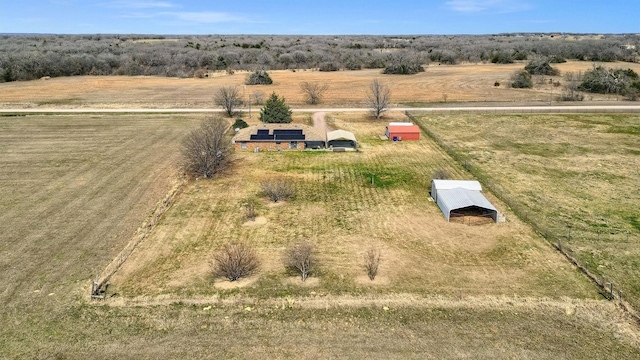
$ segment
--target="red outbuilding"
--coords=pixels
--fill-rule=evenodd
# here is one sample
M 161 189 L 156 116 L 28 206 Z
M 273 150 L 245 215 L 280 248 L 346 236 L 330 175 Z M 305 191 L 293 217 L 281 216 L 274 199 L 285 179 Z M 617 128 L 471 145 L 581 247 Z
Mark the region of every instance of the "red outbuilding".
M 419 126 L 415 125 L 403 125 L 399 126 L 395 125 L 389 125 L 386 129 L 386 134 L 389 140 L 396 141 L 415 140 L 419 140 L 421 132 Z

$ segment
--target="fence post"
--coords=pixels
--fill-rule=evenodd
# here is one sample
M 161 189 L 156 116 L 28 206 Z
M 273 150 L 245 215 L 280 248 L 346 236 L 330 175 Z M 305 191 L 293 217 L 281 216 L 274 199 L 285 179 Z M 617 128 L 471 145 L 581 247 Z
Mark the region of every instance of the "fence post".
M 613 288 L 614 286 L 612 281 L 609 285 L 610 285 L 610 293 L 611 299 L 614 299 L 613 290 Z

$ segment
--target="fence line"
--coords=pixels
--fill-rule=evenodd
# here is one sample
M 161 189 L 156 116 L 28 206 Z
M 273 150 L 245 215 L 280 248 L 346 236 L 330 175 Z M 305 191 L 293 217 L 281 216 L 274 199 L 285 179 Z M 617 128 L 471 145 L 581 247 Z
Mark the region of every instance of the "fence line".
M 633 309 L 629 303 L 623 300 L 623 289 L 614 289 L 614 283 L 603 274 L 594 274 L 591 270 L 588 262 L 581 264 L 577 258 L 575 252 L 566 244 L 576 237 L 576 229 L 582 234 L 581 238 L 587 238 L 592 237 L 600 240 L 604 234 L 600 229 L 595 232 L 571 226 L 567 227 L 554 228 L 543 225 L 533 217 L 529 210 L 525 209 L 505 192 L 503 187 L 485 174 L 481 167 L 473 165 L 468 159 L 458 153 L 412 114 L 406 111 L 405 115 L 421 128 L 428 136 L 450 156 L 459 163 L 497 197 L 508 206 L 515 215 L 530 226 L 569 261 L 573 264 L 599 288 L 602 295 L 610 300 L 617 300 L 620 307 L 633 317 L 640 323 L 640 315 Z M 623 231 L 608 231 L 607 235 L 623 235 L 628 242 L 629 230 Z
M 546 105 L 537 107 L 515 106 L 513 108 L 495 107 L 488 106 L 486 107 L 472 107 L 440 108 L 436 107 L 411 110 L 405 110 L 406 115 L 409 111 L 419 111 L 427 113 L 455 115 L 474 113 L 483 114 L 587 114 L 620 113 L 636 113 L 640 112 L 640 107 L 634 105 L 608 106 L 601 107 L 593 106 L 555 106 Z
M 182 190 L 186 184 L 186 180 L 181 178 L 181 181 L 168 192 L 163 200 L 158 203 L 152 214 L 141 226 L 121 251 L 106 267 L 96 278 L 92 285 L 91 294 L 92 298 L 100 298 L 102 294 L 106 299 L 106 289 L 111 278 L 120 268 L 141 242 L 146 238 L 162 216 L 173 204 L 177 196 Z

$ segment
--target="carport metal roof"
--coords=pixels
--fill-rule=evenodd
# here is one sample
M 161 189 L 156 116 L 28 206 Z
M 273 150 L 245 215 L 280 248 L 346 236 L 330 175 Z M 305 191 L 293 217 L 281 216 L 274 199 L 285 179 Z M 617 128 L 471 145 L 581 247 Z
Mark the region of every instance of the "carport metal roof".
M 342 130 L 336 130 L 327 133 L 327 141 L 339 140 L 341 139 L 346 140 L 350 140 L 354 142 L 357 142 L 355 137 L 354 134 L 348 131 Z
M 470 190 L 481 191 L 482 187 L 478 181 L 474 180 L 450 180 L 432 179 L 433 185 L 437 191 L 444 190 L 448 190 L 458 188 L 462 188 Z

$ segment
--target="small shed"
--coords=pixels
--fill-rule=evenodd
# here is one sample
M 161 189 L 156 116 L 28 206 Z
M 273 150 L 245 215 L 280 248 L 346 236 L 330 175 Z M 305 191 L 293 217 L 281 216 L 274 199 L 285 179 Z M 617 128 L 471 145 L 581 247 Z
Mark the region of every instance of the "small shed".
M 482 188 L 478 181 L 468 180 L 438 180 L 434 179 L 432 182 L 431 196 L 442 211 L 447 221 L 451 221 L 451 217 L 464 216 L 487 217 L 493 219 L 493 221 L 498 222 L 498 211 L 484 196 L 481 192 Z
M 355 149 L 357 146 L 357 142 L 354 134 L 348 131 L 342 130 L 337 130 L 333 131 L 327 132 L 327 148 L 342 148 Z
M 419 126 L 411 124 L 412 125 L 391 125 L 394 123 L 390 123 L 386 128 L 386 135 L 389 140 L 397 141 L 414 140 L 419 140 L 421 132 Z

